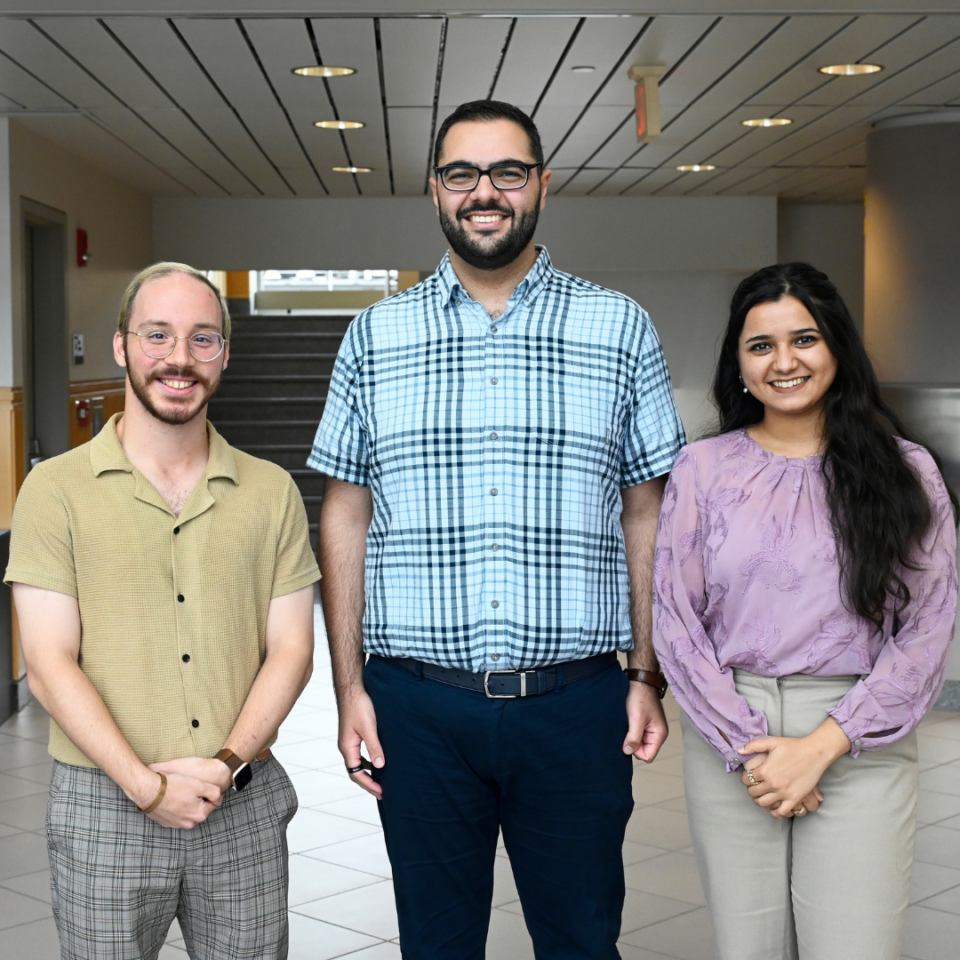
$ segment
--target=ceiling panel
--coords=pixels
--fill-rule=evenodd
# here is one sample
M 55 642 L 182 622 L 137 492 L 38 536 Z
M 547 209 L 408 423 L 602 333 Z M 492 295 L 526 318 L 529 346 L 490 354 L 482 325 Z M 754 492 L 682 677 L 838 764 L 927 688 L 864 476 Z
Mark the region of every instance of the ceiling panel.
M 145 18 L 118 18 L 105 20 L 107 27 L 113 32 L 136 59 L 163 87 L 184 112 L 192 118 L 237 167 L 268 196 L 290 196 L 289 189 L 227 102 L 197 64 L 168 21 Z
M 509 19 L 458 19 L 449 20 L 446 40 L 443 70 L 439 102 L 444 105 L 455 106 L 468 101 L 487 98 L 511 23 Z
M 903 100 L 904 104 L 923 106 L 941 106 L 949 104 L 960 98 L 960 67 L 957 70 L 927 86 Z
M 633 196 L 649 196 L 678 178 L 679 174 L 672 168 L 660 168 L 641 175 L 642 179 L 633 186 L 620 192 L 624 195 Z
M 584 169 L 567 169 L 555 171 L 555 176 L 564 183 L 562 196 L 585 196 L 609 176 L 611 171 L 607 169 L 600 169 L 586 168 Z
M 592 191 L 590 195 L 595 196 L 613 196 L 618 195 L 642 176 L 647 171 L 637 168 L 621 168 L 611 172 L 608 178 L 601 181 Z
M 383 19 L 381 23 L 381 38 L 387 103 L 389 107 L 432 106 L 434 99 L 442 22 L 438 19 Z
M 596 149 L 624 120 L 624 107 L 619 105 L 607 106 L 593 106 L 587 113 L 553 157 L 550 158 L 550 165 L 557 166 L 576 167 L 585 164 L 590 160 L 589 166 L 611 166 L 603 160 L 597 163 L 598 157 L 590 158 Z M 625 140 L 628 148 L 632 145 L 631 153 L 636 150 L 636 135 L 631 112 L 631 122 L 625 125 L 629 135 Z M 629 154 L 625 149 L 621 154 L 621 158 Z
M 115 137 L 87 117 L 53 117 L 31 116 L 16 121 L 38 135 L 53 142 L 87 162 L 133 187 L 157 194 L 181 196 L 193 196 L 193 192 L 177 182 L 168 174 L 124 145 Z
M 518 21 L 494 91 L 494 98 L 516 104 L 525 103 L 536 104 L 579 21 L 573 18 L 522 18 Z
M 71 105 L 68 100 L 56 93 L 26 71 L 6 53 L 0 53 L 0 90 L 8 98 L 25 108 L 36 110 L 69 108 Z M 0 20 L 0 47 L 4 31 L 4 24 Z
M 363 129 L 349 133 L 351 155 L 356 165 L 373 167 L 373 173 L 362 176 L 361 183 L 364 194 L 390 195 L 390 175 L 384 126 L 374 27 L 372 19 L 356 19 L 312 20 L 324 64 L 353 67 L 357 72 L 351 76 L 330 79 L 329 88 L 341 118 L 357 120 L 366 124 Z
M 433 108 L 425 107 L 390 108 L 389 116 L 395 189 L 397 196 L 422 196 L 424 189 Z
M 630 109 L 635 104 L 634 84 L 627 75 L 630 65 L 662 65 L 669 70 L 708 29 L 716 18 L 693 16 L 657 16 L 634 47 L 629 58 L 618 75 L 605 86 L 596 99 L 595 106 L 619 105 Z
M 792 103 L 811 95 L 824 95 L 833 86 L 869 82 L 870 76 L 851 78 L 833 78 L 817 73 L 817 67 L 839 63 L 856 63 L 870 57 L 893 38 L 922 22 L 922 17 L 892 16 L 865 16 L 853 18 L 833 38 L 811 53 L 809 59 L 794 67 L 782 77 L 772 83 L 758 94 L 753 102 L 760 104 L 777 104 Z
M 206 20 L 175 20 L 177 28 L 271 162 L 291 173 L 285 177 L 294 191 L 312 196 L 319 178 L 269 86 L 238 25 L 232 21 Z

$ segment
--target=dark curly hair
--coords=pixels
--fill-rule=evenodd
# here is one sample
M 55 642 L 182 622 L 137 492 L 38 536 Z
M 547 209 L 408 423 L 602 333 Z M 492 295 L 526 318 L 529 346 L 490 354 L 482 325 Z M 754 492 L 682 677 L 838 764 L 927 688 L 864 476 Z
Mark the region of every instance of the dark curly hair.
M 932 523 L 932 507 L 919 479 L 906 459 L 896 437 L 918 443 L 890 407 L 882 400 L 877 379 L 860 335 L 840 294 L 825 274 L 808 264 L 795 262 L 766 267 L 741 282 L 733 296 L 713 385 L 713 400 L 719 414 L 719 434 L 757 424 L 764 419 L 764 405 L 750 393 L 744 393 L 740 379 L 739 340 L 748 313 L 753 307 L 792 296 L 809 311 L 837 362 L 837 372 L 824 400 L 825 445 L 822 468 L 847 600 L 858 614 L 881 630 L 886 611 L 900 612 L 910 599 L 910 591 L 900 575 L 902 569 L 915 569 L 913 551 Z M 942 471 L 942 462 L 935 451 L 923 444 Z M 958 512 L 957 497 L 950 491 L 955 520 Z

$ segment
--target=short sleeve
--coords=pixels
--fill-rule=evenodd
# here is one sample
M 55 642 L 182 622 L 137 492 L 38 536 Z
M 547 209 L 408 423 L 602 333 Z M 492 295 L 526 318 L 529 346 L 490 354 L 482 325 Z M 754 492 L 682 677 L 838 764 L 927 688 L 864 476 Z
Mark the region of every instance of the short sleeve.
M 292 478 L 288 478 L 285 494 L 281 500 L 274 578 L 271 597 L 284 596 L 320 580 L 320 574 L 310 541 L 308 520 L 302 498 Z
M 351 325 L 341 345 L 334 368 L 322 418 L 306 466 L 337 479 L 364 486 L 369 485 L 366 438 L 359 410 L 359 394 L 361 359 L 357 343 L 358 323 L 356 319 Z
M 639 322 L 641 326 L 640 356 L 635 379 L 633 404 L 625 433 L 621 471 L 621 486 L 626 487 L 634 486 L 669 472 L 679 451 L 687 440 L 674 401 L 670 377 L 657 334 L 646 312 L 637 308 L 639 312 Z
M 48 475 L 47 470 L 42 463 L 32 470 L 23 483 L 15 507 L 11 530 L 10 559 L 3 580 L 9 584 L 18 582 L 76 597 L 78 593 L 69 515 L 54 479 Z

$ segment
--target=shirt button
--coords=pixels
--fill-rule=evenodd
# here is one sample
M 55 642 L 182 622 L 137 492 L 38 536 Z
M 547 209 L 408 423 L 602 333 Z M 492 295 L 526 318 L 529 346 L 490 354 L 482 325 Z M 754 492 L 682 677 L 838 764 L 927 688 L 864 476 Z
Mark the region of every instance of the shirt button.
M 496 326 L 492 326 L 489 331 L 493 334 L 495 334 L 498 332 L 498 328 Z
M 182 660 L 185 664 L 186 663 L 190 662 L 191 658 L 189 654 L 185 654 L 182 656 Z
M 501 656 L 497 654 L 493 654 L 491 658 L 494 662 L 499 661 L 500 657 Z
M 491 551 L 495 551 L 499 550 L 499 546 L 497 543 L 493 543 L 490 547 Z
M 180 531 L 180 526 L 178 526 L 174 528 L 173 533 L 176 535 L 178 535 Z
M 495 431 L 489 434 L 489 439 L 494 441 L 498 439 L 498 435 Z
M 499 607 L 499 601 L 495 600 L 494 599 L 491 603 L 491 607 L 495 609 Z
M 858 748 L 862 746 L 862 742 L 859 738 L 854 741 L 854 745 Z
M 184 595 L 180 594 L 177 595 L 177 600 L 182 603 L 185 600 Z
M 191 722 L 191 726 L 194 728 L 198 728 L 200 724 L 198 720 L 194 719 Z
M 494 377 L 493 376 L 490 380 L 491 384 L 496 385 L 498 384 L 498 378 Z
M 492 488 L 490 491 L 491 496 L 497 496 L 499 492 L 497 488 Z

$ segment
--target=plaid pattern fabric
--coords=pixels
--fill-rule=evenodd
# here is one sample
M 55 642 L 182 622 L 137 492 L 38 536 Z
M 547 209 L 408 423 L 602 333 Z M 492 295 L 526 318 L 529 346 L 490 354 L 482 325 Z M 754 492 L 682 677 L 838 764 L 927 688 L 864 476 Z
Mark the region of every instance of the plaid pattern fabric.
M 632 647 L 626 562 L 620 521 L 620 489 L 667 473 L 684 439 L 659 341 L 647 314 L 627 297 L 556 270 L 542 247 L 534 267 L 512 294 L 505 314 L 493 321 L 460 285 L 448 257 L 428 280 L 363 312 L 352 322 L 338 356 L 325 409 L 307 465 L 338 479 L 372 487 L 374 514 L 367 543 L 365 645 L 367 652 L 418 659 L 473 671 L 535 667 Z
M 221 807 L 192 831 L 165 828 L 143 814 L 102 771 L 55 761 L 47 810 L 47 838 L 51 869 L 52 906 L 60 938 L 62 960 L 156 960 L 173 918 L 177 916 L 190 957 L 206 960 L 283 960 L 288 954 L 287 890 L 288 874 L 286 828 L 297 809 L 296 795 L 289 777 L 274 757 L 254 765 L 253 778 L 243 792 L 229 791 Z

